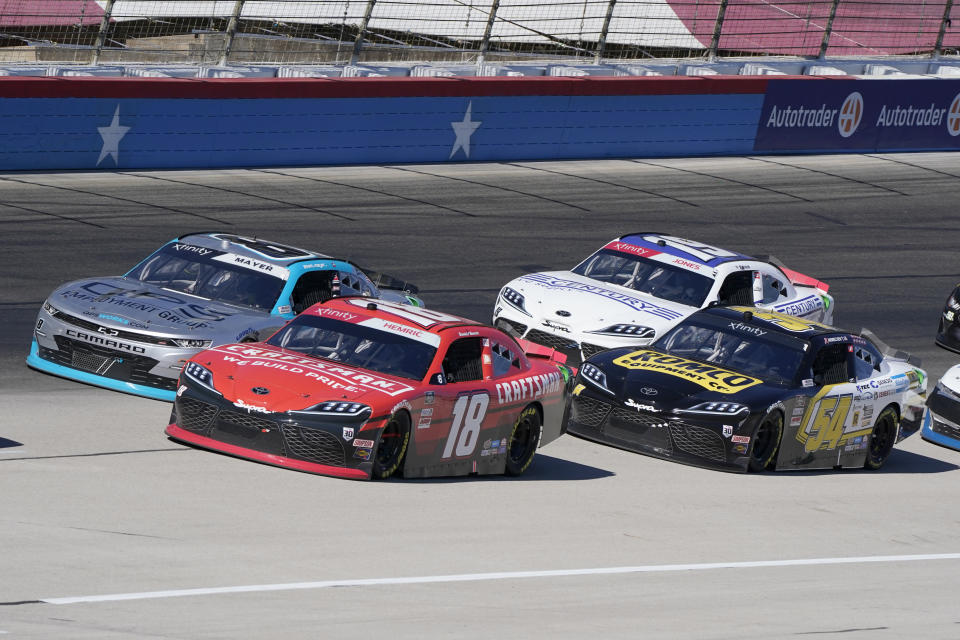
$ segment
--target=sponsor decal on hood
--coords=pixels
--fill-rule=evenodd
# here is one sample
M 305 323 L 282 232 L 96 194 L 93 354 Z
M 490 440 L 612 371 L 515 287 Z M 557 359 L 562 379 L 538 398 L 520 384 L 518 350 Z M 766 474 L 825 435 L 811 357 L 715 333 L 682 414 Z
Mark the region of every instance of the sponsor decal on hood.
M 726 394 L 734 394 L 754 385 L 762 383 L 762 380 L 708 364 L 650 350 L 638 350 L 612 360 L 614 364 L 628 369 L 650 371 L 665 374 L 692 382 L 708 390 Z
M 363 391 L 375 391 L 390 396 L 395 396 L 413 390 L 412 386 L 399 381 L 382 377 L 377 374 L 308 357 L 260 347 L 255 347 L 239 344 L 220 347 L 209 350 L 220 354 L 224 362 L 244 367 L 270 369 L 301 375 L 306 379 L 313 379 L 333 388 L 355 393 Z
M 561 291 L 575 291 L 604 298 L 626 306 L 636 311 L 643 312 L 670 321 L 681 319 L 685 314 L 681 312 L 626 293 L 601 286 L 558 277 L 543 273 L 536 273 L 523 276 L 518 279 L 523 282 L 550 289 Z

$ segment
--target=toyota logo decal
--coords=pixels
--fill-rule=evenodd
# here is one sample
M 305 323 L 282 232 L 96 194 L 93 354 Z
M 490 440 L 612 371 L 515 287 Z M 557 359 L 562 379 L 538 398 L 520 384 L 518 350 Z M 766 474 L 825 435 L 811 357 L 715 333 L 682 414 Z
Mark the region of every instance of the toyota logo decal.
M 640 393 L 644 395 L 650 396 L 658 394 L 658 390 L 654 388 L 648 387 L 644 387 L 640 389 Z
M 252 392 L 258 395 L 265 395 L 269 393 L 269 389 L 262 387 L 255 387 L 250 389 Z
M 572 314 L 568 311 L 564 310 L 556 310 L 556 315 L 563 317 L 570 317 L 571 315 Z

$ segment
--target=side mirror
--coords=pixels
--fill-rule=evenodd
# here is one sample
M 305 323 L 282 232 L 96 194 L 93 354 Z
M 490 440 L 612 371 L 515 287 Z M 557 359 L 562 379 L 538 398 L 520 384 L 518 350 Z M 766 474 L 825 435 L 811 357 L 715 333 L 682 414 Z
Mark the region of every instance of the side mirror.
M 434 385 L 442 385 L 446 384 L 446 379 L 443 373 L 437 373 L 430 377 L 429 384 Z

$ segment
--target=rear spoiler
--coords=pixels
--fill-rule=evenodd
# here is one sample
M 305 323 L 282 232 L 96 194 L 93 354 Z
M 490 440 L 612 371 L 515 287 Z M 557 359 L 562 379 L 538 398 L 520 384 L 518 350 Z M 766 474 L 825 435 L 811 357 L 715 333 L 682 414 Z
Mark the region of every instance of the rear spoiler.
M 419 293 L 419 288 L 413 284 L 383 273 L 371 270 L 355 265 L 356 267 L 370 278 L 378 288 L 385 289 L 403 291 L 407 293 L 414 294 Z
M 564 364 L 568 357 L 563 353 L 542 345 L 520 338 L 515 338 L 525 354 L 529 357 L 552 360 L 557 363 Z
M 768 262 L 778 267 L 789 279 L 791 284 L 816 288 L 820 290 L 824 293 L 828 293 L 829 285 L 823 282 L 811 277 L 792 270 L 788 268 L 776 257 L 767 255 L 768 256 L 757 256 L 756 259 Z
M 906 362 L 916 367 L 920 367 L 922 363 L 921 359 L 906 352 L 892 348 L 882 341 L 870 330 L 863 328 L 857 334 L 870 341 L 885 357 Z

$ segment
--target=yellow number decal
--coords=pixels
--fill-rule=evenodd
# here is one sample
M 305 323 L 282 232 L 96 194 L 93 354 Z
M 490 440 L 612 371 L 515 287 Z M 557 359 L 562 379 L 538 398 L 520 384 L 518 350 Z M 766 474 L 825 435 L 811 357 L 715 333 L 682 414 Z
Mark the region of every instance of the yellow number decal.
M 821 449 L 834 449 L 839 443 L 844 431 L 844 425 L 852 403 L 852 393 L 838 396 L 824 396 L 814 410 L 814 416 L 806 431 L 806 437 L 804 448 L 806 452 L 814 452 Z
M 742 312 L 749 311 L 756 317 L 773 323 L 789 331 L 794 332 L 801 333 L 818 329 L 830 330 L 832 327 L 810 320 L 800 318 L 777 312 L 767 311 L 761 311 L 748 307 L 732 307 L 730 308 Z

